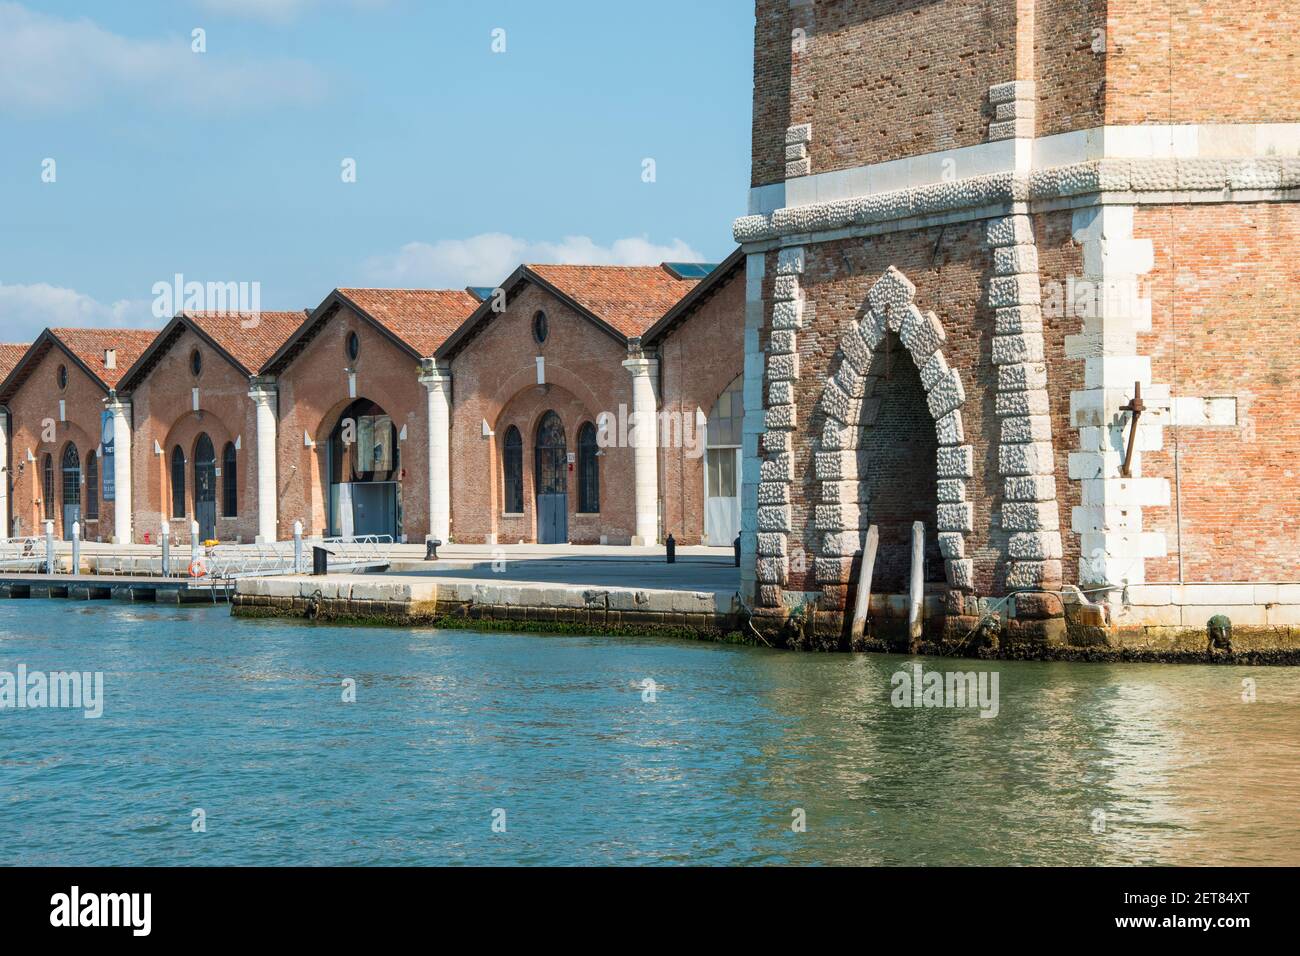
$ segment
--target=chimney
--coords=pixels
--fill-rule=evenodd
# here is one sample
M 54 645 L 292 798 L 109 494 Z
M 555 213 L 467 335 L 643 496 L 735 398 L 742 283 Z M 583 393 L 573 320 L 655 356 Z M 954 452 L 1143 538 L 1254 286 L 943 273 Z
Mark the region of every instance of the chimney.
M 104 365 L 106 369 L 113 370 L 117 368 L 117 354 L 116 349 L 105 349 L 104 356 Z

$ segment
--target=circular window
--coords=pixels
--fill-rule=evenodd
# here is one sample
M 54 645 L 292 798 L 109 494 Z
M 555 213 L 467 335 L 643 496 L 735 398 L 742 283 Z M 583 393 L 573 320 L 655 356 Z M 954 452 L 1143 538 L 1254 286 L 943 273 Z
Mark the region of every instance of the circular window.
M 548 322 L 546 314 L 542 311 L 538 311 L 533 318 L 533 335 L 538 343 L 542 343 L 546 341 L 548 334 Z
M 359 355 L 360 345 L 359 336 L 354 330 L 348 334 L 346 341 L 346 352 L 349 360 L 355 361 Z
M 57 383 L 60 390 L 65 389 L 68 381 L 68 375 L 66 365 L 59 365 L 57 372 Z
M 195 377 L 201 376 L 203 365 L 203 360 L 201 352 L 197 349 L 192 351 L 190 358 L 190 365 L 192 373 Z

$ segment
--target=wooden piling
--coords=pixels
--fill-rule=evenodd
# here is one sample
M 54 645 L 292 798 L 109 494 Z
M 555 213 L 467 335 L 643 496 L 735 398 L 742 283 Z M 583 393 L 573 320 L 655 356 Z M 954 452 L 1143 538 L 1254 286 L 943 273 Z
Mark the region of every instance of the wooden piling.
M 912 527 L 912 546 L 909 597 L 909 640 L 914 650 L 922 635 L 922 622 L 921 618 L 924 588 L 924 560 L 925 538 L 924 522 L 916 521 Z
M 874 524 L 869 526 L 863 551 L 850 636 L 851 642 L 856 642 L 864 638 L 869 606 L 872 580 L 878 545 L 878 528 Z

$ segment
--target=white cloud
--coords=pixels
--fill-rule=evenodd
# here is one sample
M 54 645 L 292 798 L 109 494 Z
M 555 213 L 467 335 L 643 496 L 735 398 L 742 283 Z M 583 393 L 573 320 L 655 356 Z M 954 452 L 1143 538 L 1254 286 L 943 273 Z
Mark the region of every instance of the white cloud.
M 89 108 L 118 95 L 162 105 L 210 108 L 316 102 L 322 97 L 326 81 L 320 71 L 304 61 L 285 59 L 235 59 L 215 52 L 193 53 L 189 35 L 175 35 L 160 39 L 137 39 L 114 34 L 86 18 L 69 20 L 34 12 L 14 2 L 0 2 L 0 109 L 16 112 Z
M 159 323 L 151 314 L 150 300 L 119 300 L 108 305 L 75 290 L 42 283 L 26 285 L 0 283 L 0 341 L 11 343 L 33 341 L 46 327 L 124 327 L 147 328 L 158 327 Z
M 498 233 L 487 233 L 465 239 L 407 243 L 395 254 L 375 257 L 365 263 L 364 270 L 368 281 L 399 287 L 434 288 L 459 288 L 467 286 L 489 286 L 504 280 L 522 263 L 614 265 L 655 265 L 665 261 L 702 261 L 704 257 L 679 238 L 661 246 L 643 237 L 622 238 L 605 247 L 584 236 L 569 236 L 557 242 L 532 241 Z

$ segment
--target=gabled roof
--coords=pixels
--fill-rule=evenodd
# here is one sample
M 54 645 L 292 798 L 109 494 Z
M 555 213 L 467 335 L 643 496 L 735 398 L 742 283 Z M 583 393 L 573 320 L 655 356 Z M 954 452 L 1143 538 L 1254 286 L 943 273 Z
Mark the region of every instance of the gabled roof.
M 44 330 L 0 384 L 0 403 L 8 402 L 43 358 L 52 348 L 59 348 L 106 392 L 115 389 L 130 367 L 137 361 L 157 335 L 157 331 L 134 329 L 78 329 L 54 328 Z M 106 352 L 115 351 L 115 367 L 110 369 L 106 364 Z
M 0 381 L 4 380 L 13 370 L 29 348 L 31 344 L 0 344 Z
M 341 308 L 347 307 L 370 323 L 401 349 L 416 359 L 431 358 L 443 343 L 479 305 L 479 300 L 465 290 L 348 289 L 335 289 L 261 367 L 262 374 L 278 374 L 295 358 Z
M 256 375 L 266 361 L 300 325 L 305 317 L 304 312 L 280 312 L 262 311 L 257 313 L 185 311 L 174 318 L 123 376 L 120 388 L 124 391 L 135 390 L 186 331 L 191 331 L 226 359 L 242 374 L 250 377 Z
M 565 303 L 622 344 L 641 335 L 697 284 L 698 280 L 680 278 L 663 266 L 598 266 L 526 264 L 519 267 L 501 286 L 509 302 L 527 283 L 537 285 Z M 474 312 L 437 352 L 438 359 L 449 359 L 463 349 L 495 315 L 491 299 L 482 302 Z
M 642 337 L 643 348 L 653 346 L 673 329 L 684 321 L 725 286 L 736 273 L 744 268 L 746 258 L 743 249 L 739 247 L 717 266 L 685 296 L 674 305 L 646 331 Z

